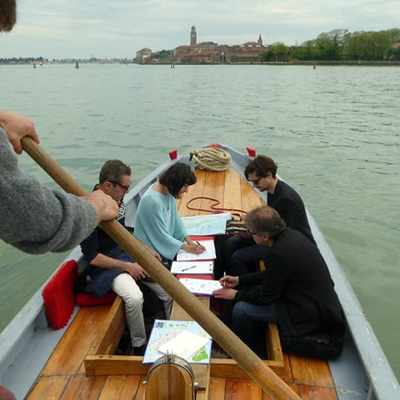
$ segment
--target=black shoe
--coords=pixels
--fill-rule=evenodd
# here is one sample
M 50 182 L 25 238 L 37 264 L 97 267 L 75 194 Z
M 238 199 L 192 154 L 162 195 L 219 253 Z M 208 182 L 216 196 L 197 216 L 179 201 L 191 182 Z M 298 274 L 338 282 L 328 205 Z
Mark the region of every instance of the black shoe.
M 128 354 L 131 346 L 131 341 L 130 334 L 126 329 L 123 333 L 119 343 L 115 352 L 116 355 L 119 355 Z
M 133 348 L 133 352 L 135 356 L 143 356 L 145 352 L 146 348 L 146 345 L 142 345 L 142 346 L 135 347 Z

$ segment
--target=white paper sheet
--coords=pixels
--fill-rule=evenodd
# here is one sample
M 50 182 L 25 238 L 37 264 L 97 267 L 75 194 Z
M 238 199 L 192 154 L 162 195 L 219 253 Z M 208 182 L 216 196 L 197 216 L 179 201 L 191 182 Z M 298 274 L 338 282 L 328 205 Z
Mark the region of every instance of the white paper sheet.
M 188 278 L 182 278 L 178 280 L 191 292 L 195 294 L 212 295 L 212 292 L 222 288 L 222 286 L 219 281 L 215 280 L 196 279 Z
M 177 336 L 160 347 L 159 347 L 158 351 L 164 354 L 168 353 L 176 355 L 185 359 L 186 360 L 190 360 L 190 357 L 197 352 L 211 340 L 208 337 L 200 336 L 188 331 L 183 331 Z
M 191 363 L 206 364 L 210 364 L 212 340 L 211 337 L 199 324 L 194 321 L 157 320 L 154 323 L 146 349 L 146 351 L 142 362 L 145 364 L 154 363 L 160 356 L 159 348 L 179 335 L 182 331 L 187 331 L 197 336 L 204 337 L 208 340 L 205 345 L 190 356 L 191 357 L 186 360 Z
M 213 267 L 214 265 L 213 261 L 173 261 L 171 269 L 171 273 L 176 274 L 213 274 Z
M 198 243 L 204 246 L 205 247 L 205 251 L 203 253 L 199 254 L 195 254 L 189 253 L 183 250 L 179 250 L 177 254 L 177 261 L 200 260 L 212 260 L 216 258 L 215 246 L 213 240 L 201 240 L 195 242 Z

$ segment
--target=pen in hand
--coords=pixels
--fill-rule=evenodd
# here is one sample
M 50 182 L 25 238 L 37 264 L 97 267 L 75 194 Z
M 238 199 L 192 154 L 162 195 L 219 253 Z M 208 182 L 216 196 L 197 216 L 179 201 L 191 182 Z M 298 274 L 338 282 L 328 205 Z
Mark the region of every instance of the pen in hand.
M 204 246 L 198 241 L 193 242 L 195 243 L 202 248 L 203 252 L 204 251 L 206 250 L 205 246 Z

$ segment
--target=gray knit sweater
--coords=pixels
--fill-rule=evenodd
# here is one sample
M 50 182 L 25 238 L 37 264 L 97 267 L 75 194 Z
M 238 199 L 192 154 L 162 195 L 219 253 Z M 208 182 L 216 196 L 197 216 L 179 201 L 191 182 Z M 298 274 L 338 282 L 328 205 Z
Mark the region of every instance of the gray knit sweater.
M 97 216 L 95 210 L 89 202 L 74 196 L 57 191 L 50 190 L 40 184 L 36 178 L 23 174 L 17 164 L 17 158 L 11 147 L 4 131 L 0 127 L 0 239 L 25 252 L 35 254 L 50 252 L 62 252 L 73 248 L 89 235 L 96 228 Z

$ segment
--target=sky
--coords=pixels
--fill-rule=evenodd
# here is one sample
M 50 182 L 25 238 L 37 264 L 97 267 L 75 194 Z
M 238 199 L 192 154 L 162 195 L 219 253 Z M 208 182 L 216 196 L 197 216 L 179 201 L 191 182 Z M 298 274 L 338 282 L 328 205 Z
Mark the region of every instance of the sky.
M 0 57 L 43 57 L 51 59 L 72 58 L 133 58 L 138 50 L 147 47 L 154 51 L 165 49 L 172 49 L 183 44 L 189 44 L 190 29 L 193 24 L 196 28 L 198 42 L 207 41 L 230 45 L 256 41 L 261 33 L 264 44 L 271 44 L 279 41 L 289 45 L 300 44 L 307 40 L 314 39 L 321 33 L 337 29 L 347 29 L 351 32 L 360 31 L 377 31 L 400 27 L 400 4 L 398 0 L 189 0 L 18 0 L 18 21 L 12 32 L 0 34 Z

